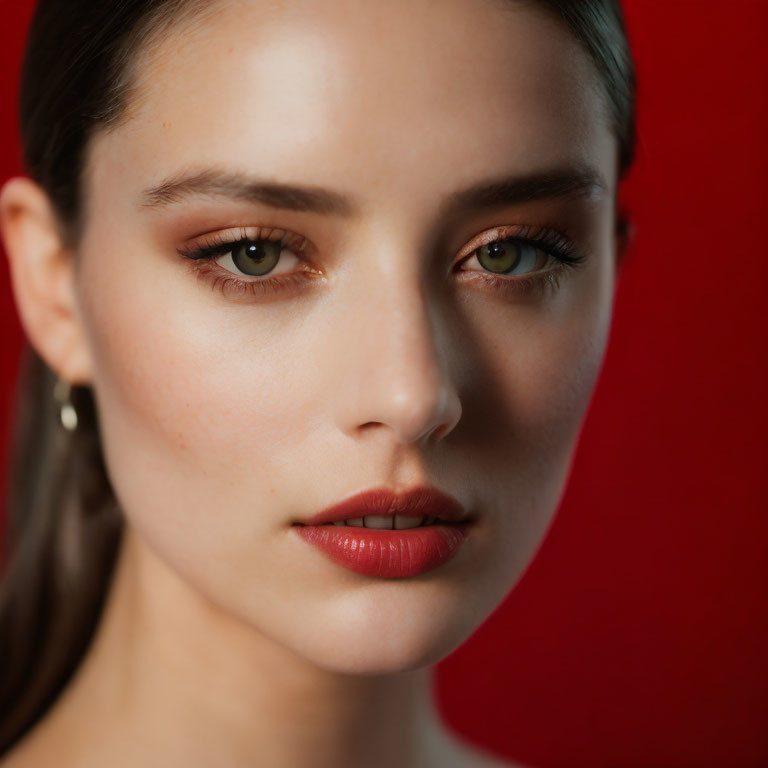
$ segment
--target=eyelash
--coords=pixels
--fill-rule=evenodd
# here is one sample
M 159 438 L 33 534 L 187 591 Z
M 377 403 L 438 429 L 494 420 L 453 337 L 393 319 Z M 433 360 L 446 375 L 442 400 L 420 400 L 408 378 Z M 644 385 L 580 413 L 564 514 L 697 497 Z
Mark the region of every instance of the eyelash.
M 300 257 L 308 242 L 305 238 L 276 228 L 239 228 L 235 238 L 225 232 L 213 234 L 191 247 L 177 249 L 178 253 L 189 260 L 198 277 L 204 279 L 226 296 L 232 298 L 248 295 L 263 297 L 280 294 L 287 290 L 298 288 L 321 276 L 317 270 L 309 267 L 298 272 L 252 280 L 242 280 L 236 275 L 214 263 L 215 259 L 230 252 L 237 246 L 267 240 L 278 243 Z M 464 248 L 458 264 L 472 258 L 481 247 L 495 243 L 510 240 L 537 248 L 558 262 L 555 267 L 535 272 L 523 277 L 507 277 L 487 271 L 471 270 L 459 270 L 472 282 L 480 281 L 494 290 L 517 295 L 528 295 L 549 290 L 556 291 L 565 270 L 579 267 L 588 257 L 588 253 L 580 249 L 562 233 L 544 227 L 518 226 L 492 228 L 473 240 L 470 249 Z
M 466 275 L 465 280 L 472 282 L 480 281 L 492 289 L 516 296 L 540 295 L 548 290 L 553 293 L 557 290 L 565 271 L 579 266 L 587 260 L 589 254 L 560 232 L 548 228 L 528 225 L 494 227 L 478 237 L 473 239 L 467 248 L 462 249 L 460 263 L 470 259 L 481 247 L 508 240 L 532 246 L 556 260 L 557 264 L 551 268 L 530 273 L 525 276 L 506 277 L 489 271 L 469 270 L 458 270 Z
M 223 269 L 214 263 L 215 259 L 230 252 L 237 246 L 265 240 L 279 243 L 281 247 L 290 249 L 299 257 L 306 249 L 308 240 L 302 237 L 277 228 L 241 227 L 234 238 L 226 232 L 215 233 L 189 248 L 178 248 L 177 252 L 189 260 L 198 277 L 211 283 L 212 287 L 220 290 L 227 298 L 236 298 L 245 295 L 262 296 L 277 295 L 288 289 L 301 287 L 309 281 L 318 278 L 319 274 L 316 270 L 308 268 L 296 273 L 250 280 L 241 280 L 235 274 Z

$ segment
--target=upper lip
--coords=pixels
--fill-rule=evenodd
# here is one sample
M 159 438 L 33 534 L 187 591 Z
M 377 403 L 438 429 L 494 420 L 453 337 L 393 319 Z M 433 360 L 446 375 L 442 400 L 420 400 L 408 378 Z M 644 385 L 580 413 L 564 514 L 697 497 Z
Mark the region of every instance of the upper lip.
M 385 487 L 372 489 L 357 493 L 338 503 L 327 508 L 310 518 L 296 522 L 306 525 L 316 525 L 373 515 L 391 516 L 396 515 L 412 516 L 433 515 L 445 521 L 463 522 L 471 519 L 462 505 L 452 496 L 433 487 L 425 486 L 418 486 L 403 492 L 397 493 Z

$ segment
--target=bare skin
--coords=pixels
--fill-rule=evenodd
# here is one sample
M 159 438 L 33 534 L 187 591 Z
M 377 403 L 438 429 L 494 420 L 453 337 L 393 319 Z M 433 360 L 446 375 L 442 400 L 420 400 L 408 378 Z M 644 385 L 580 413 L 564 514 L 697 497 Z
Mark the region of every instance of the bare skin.
M 6 768 L 52 765 L 81 767 L 155 765 L 312 766 L 401 765 L 407 768 L 489 768 L 512 765 L 485 754 L 445 730 L 433 714 L 427 670 L 373 679 L 352 677 L 338 678 L 331 696 L 325 679 L 314 680 L 291 659 L 290 664 L 278 656 L 281 649 L 266 643 L 259 653 L 271 655 L 271 667 L 260 660 L 261 674 L 270 669 L 276 673 L 252 690 L 247 707 L 233 707 L 227 691 L 238 687 L 243 668 L 228 664 L 204 636 L 186 636 L 182 644 L 167 631 L 185 632 L 188 625 L 214 621 L 230 625 L 224 647 L 237 655 L 255 652 L 253 633 L 227 617 L 211 604 L 200 604 L 169 572 L 153 574 L 131 561 L 140 556 L 135 541 L 126 542 L 110 606 L 97 639 L 77 677 L 54 710 L 2 766 Z M 309 721 L 315 726 L 304 734 L 297 725 Z M 219 718 L 211 718 L 210 704 L 222 709 Z M 194 758 L 189 756 L 190 741 L 194 742 Z M 153 669 L 151 681 L 142 670 Z M 188 670 L 196 668 L 200 673 L 191 677 Z
M 3 768 L 121 766 L 333 768 L 462 768 L 511 765 L 459 739 L 440 722 L 432 700 L 430 667 L 462 644 L 504 599 L 536 552 L 559 502 L 608 338 L 614 290 L 616 147 L 590 61 L 565 27 L 533 5 L 460 0 L 356 4 L 337 0 L 276 3 L 227 1 L 202 24 L 181 22 L 143 56 L 128 120 L 92 140 L 87 164 L 87 226 L 74 254 L 57 238 L 54 215 L 42 190 L 25 178 L 9 181 L 0 197 L 0 218 L 24 329 L 47 363 L 65 379 L 94 387 L 107 466 L 128 525 L 119 566 L 97 637 L 76 677 L 37 728 L 1 764 Z M 383 484 L 398 489 L 424 483 L 441 487 L 478 514 L 478 523 L 456 559 L 410 580 L 361 577 L 327 560 L 297 537 L 291 524 L 359 490 Z M 256 239 L 275 229 L 291 233 L 277 272 L 292 274 L 311 264 L 313 280 L 259 295 L 221 281 L 235 276 L 225 260 L 199 274 L 180 250 L 208 244 L 213 234 Z M 165 197 L 146 193 L 187 173 L 210 182 L 215 173 L 330 190 L 346 199 L 345 212 L 302 212 L 200 190 Z M 584 258 L 573 267 L 536 248 L 536 269 L 491 281 L 473 253 L 487 241 L 545 230 L 565 237 Z M 582 180 L 569 193 L 469 207 L 456 203 L 459 192 L 490 181 L 547 173 Z

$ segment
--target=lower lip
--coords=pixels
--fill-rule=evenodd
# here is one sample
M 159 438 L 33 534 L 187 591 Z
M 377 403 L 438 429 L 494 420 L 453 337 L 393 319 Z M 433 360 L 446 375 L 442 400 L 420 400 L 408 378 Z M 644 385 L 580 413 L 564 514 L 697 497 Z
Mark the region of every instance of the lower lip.
M 323 552 L 336 563 L 352 571 L 365 575 L 387 578 L 402 578 L 414 576 L 435 569 L 455 557 L 467 536 L 468 523 L 452 525 L 434 525 L 410 529 L 392 530 L 330 525 L 311 526 L 307 525 L 294 526 L 299 536 Z

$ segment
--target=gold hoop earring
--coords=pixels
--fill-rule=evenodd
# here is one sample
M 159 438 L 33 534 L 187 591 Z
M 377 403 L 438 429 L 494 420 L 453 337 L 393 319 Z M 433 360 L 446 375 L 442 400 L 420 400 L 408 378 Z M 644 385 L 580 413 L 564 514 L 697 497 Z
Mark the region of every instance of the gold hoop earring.
M 54 388 L 54 398 L 59 405 L 60 413 L 60 421 L 65 430 L 69 432 L 73 432 L 77 429 L 78 423 L 78 417 L 77 412 L 71 400 L 71 385 L 59 377 Z

